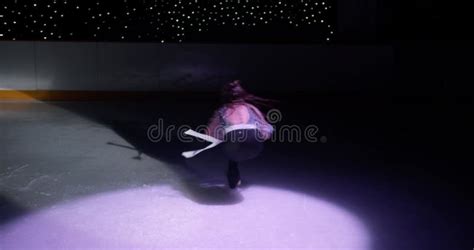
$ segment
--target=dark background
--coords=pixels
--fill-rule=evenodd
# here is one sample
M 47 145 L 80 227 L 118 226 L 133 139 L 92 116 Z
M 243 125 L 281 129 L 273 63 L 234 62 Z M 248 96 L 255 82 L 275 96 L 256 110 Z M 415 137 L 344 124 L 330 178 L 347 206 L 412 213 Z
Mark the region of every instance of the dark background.
M 461 3 L 453 3 L 431 0 L 398 1 L 366 0 L 356 1 L 342 0 L 330 0 L 325 2 L 333 7 L 321 15 L 328 25 L 336 25 L 335 35 L 330 42 L 345 43 L 382 43 L 397 40 L 445 40 L 472 39 L 469 8 Z M 96 5 L 96 1 L 82 1 L 77 3 L 81 8 L 75 10 L 76 3 L 70 2 L 64 6 L 60 0 L 57 5 L 64 13 L 68 13 L 54 30 L 57 33 L 64 33 L 63 38 L 52 37 L 47 40 L 86 41 L 160 41 L 164 39 L 168 42 L 178 42 L 178 39 L 167 39 L 177 31 L 170 29 L 157 34 L 158 38 L 153 36 L 153 26 L 147 22 L 156 17 L 156 10 L 147 14 L 146 7 L 153 6 L 154 1 L 140 1 L 119 1 L 115 2 L 99 1 L 101 5 Z M 308 25 L 297 29 L 275 19 L 266 26 L 261 25 L 254 28 L 243 28 L 239 26 L 211 26 L 209 31 L 201 33 L 195 32 L 191 29 L 189 35 L 183 42 L 214 42 L 289 43 L 315 43 L 326 42 L 329 30 L 325 25 Z M 61 13 L 53 13 L 53 9 L 47 8 L 47 4 L 54 1 L 37 1 L 37 8 L 31 8 L 32 1 L 14 0 L 2 1 L 0 12 L 3 16 L 0 30 L 4 35 L 1 40 L 10 40 L 16 36 L 16 40 L 43 40 L 43 35 L 37 32 L 31 33 L 27 31 L 34 29 L 39 29 L 39 25 L 51 14 L 55 20 L 62 20 L 56 16 Z M 93 31 L 98 22 L 89 17 L 100 13 L 104 14 L 108 10 L 113 10 L 113 14 L 117 15 L 117 19 L 103 18 L 113 29 L 99 32 Z M 299 1 L 294 1 L 294 6 L 290 9 L 291 15 L 304 17 Z M 219 1 L 200 1 L 199 5 L 205 8 Z M 123 25 L 129 25 L 126 38 L 121 40 L 121 35 L 124 30 Z M 10 10 L 22 10 L 22 15 L 12 15 Z M 164 13 L 172 3 L 162 2 Z M 231 1 L 232 6 L 239 8 L 239 4 Z M 11 20 L 16 20 L 18 24 L 11 26 Z M 38 19 L 38 23 L 32 24 L 32 19 Z M 163 21 L 172 16 L 163 16 Z M 72 31 L 76 34 L 71 36 L 67 34 Z M 279 1 L 268 1 L 265 3 L 276 3 Z M 25 28 L 25 24 L 31 24 L 30 28 Z M 4 25 L 4 20 L 10 24 Z M 190 12 L 192 8 L 183 12 Z M 131 15 L 124 15 L 129 11 Z M 13 30 L 7 32 L 8 27 Z M 38 18 L 41 13 L 44 17 Z M 311 3 L 317 1 L 305 1 Z

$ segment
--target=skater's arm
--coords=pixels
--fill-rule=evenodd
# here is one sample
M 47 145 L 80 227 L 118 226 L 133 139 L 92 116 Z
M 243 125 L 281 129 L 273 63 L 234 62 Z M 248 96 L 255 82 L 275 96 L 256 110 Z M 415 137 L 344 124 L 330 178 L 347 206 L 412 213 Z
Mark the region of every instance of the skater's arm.
M 215 137 L 217 128 L 219 126 L 220 120 L 218 111 L 215 111 L 213 115 L 210 119 L 208 123 L 208 125 L 206 129 L 206 134 L 211 136 Z
M 259 109 L 254 106 L 255 105 L 248 104 L 248 106 L 253 112 L 257 116 L 259 123 L 258 129 L 259 133 L 265 141 L 271 138 L 273 131 L 273 126 L 267 122 L 267 121 L 264 116 Z
M 223 123 L 222 112 L 225 108 L 221 108 L 217 110 L 216 110 L 213 115 L 209 121 L 206 131 L 206 134 L 213 137 L 218 139 L 221 140 L 224 138 L 225 132 L 224 124 Z

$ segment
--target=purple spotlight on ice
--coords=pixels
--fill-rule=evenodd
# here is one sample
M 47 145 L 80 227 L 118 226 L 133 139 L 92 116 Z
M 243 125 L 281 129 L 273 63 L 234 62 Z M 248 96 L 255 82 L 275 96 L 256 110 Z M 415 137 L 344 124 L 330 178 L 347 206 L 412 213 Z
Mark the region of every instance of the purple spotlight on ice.
M 165 249 L 170 248 L 189 248 L 264 249 L 355 249 L 366 250 L 370 248 L 368 232 L 360 221 L 348 212 L 330 203 L 299 193 L 259 186 L 249 187 L 241 192 L 245 199 L 239 204 L 214 206 L 198 204 L 186 198 L 178 191 L 163 186 L 120 191 L 100 194 L 73 202 L 55 206 L 19 219 L 3 227 L 0 232 L 0 245 L 6 249 L 42 248 L 46 249 L 65 248 L 112 248 L 123 247 Z

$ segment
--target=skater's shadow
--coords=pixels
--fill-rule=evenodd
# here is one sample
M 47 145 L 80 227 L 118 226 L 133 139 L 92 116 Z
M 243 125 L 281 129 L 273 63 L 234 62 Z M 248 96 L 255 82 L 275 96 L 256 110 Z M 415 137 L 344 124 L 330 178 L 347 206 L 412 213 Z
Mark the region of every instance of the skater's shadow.
M 26 213 L 28 211 L 22 207 L 17 204 L 12 200 L 0 194 L 0 225 L 8 222 Z
M 231 205 L 239 203 L 243 201 L 244 199 L 240 192 L 236 190 L 229 189 L 225 184 L 211 183 L 201 183 L 189 181 L 190 182 L 184 182 L 176 188 L 180 190 L 183 195 L 189 199 L 197 203 L 205 205 Z

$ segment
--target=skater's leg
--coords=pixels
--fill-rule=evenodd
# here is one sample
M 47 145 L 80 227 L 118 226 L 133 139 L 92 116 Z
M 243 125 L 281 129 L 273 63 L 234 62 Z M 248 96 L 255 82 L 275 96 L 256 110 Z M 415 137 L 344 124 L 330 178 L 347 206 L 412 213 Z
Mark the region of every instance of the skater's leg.
M 238 167 L 238 162 L 231 160 L 229 160 L 229 164 L 227 174 L 227 176 L 229 187 L 233 189 L 234 188 L 240 183 L 240 173 Z
M 226 156 L 229 160 L 229 164 L 227 172 L 227 176 L 230 188 L 234 188 L 239 185 L 241 181 L 240 177 L 240 173 L 238 167 L 238 163 L 254 158 L 259 154 L 263 147 L 263 145 L 260 141 L 256 140 L 256 131 L 250 130 L 235 130 L 226 134 L 225 142 L 223 145 L 223 149 Z M 242 136 L 240 132 L 247 134 L 245 141 L 234 141 L 233 138 L 241 138 Z

